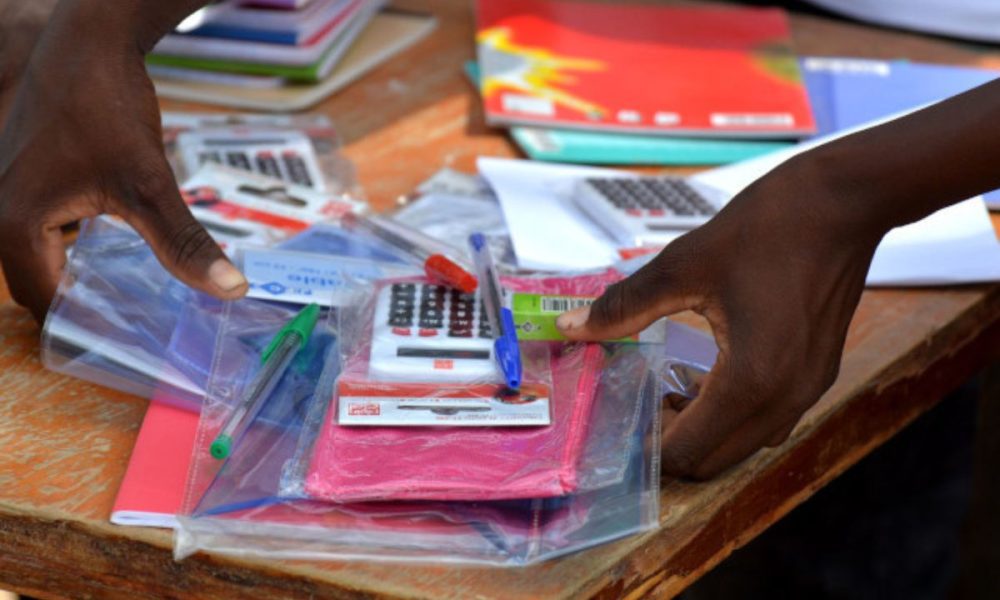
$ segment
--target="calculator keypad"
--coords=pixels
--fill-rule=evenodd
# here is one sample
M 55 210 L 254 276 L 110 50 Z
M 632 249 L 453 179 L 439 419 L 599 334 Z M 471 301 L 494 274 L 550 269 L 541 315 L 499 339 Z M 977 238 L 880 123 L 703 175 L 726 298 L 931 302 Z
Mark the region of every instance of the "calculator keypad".
M 632 178 L 590 178 L 585 181 L 615 208 L 632 217 L 662 217 L 668 214 L 680 216 L 711 216 L 718 212 L 716 208 L 698 192 L 682 179 L 654 177 Z
M 280 179 L 281 177 L 281 171 L 278 163 L 273 154 L 268 151 L 261 151 L 257 153 L 255 162 L 256 162 L 257 171 L 268 176 Z
M 413 325 L 415 310 L 415 284 L 398 284 L 393 286 L 391 294 L 389 317 L 389 325 L 394 328 L 394 332 L 399 333 L 396 329 L 408 329 Z
M 291 149 L 281 153 L 279 161 L 271 151 L 259 151 L 255 156 L 241 150 L 235 150 L 222 153 L 213 151 L 198 153 L 199 164 L 211 163 L 224 164 L 230 167 L 246 171 L 258 173 L 307 187 L 313 187 L 314 182 L 305 161 L 301 155 Z
M 208 132 L 183 132 L 178 137 L 178 146 L 186 170 L 192 174 L 207 163 L 215 163 L 233 168 L 263 175 L 291 183 L 323 191 L 325 187 L 321 168 L 312 143 L 306 135 L 300 132 L 276 132 L 258 135 L 223 130 Z
M 289 150 L 282 153 L 282 159 L 286 172 L 293 183 L 305 186 L 312 187 L 313 183 L 304 161 L 300 155 L 293 151 Z
M 443 286 L 428 284 L 398 283 L 391 286 L 388 319 L 388 324 L 395 335 L 406 336 L 432 337 L 443 335 L 453 338 L 492 338 L 492 331 L 481 301 L 476 294 L 468 294 Z

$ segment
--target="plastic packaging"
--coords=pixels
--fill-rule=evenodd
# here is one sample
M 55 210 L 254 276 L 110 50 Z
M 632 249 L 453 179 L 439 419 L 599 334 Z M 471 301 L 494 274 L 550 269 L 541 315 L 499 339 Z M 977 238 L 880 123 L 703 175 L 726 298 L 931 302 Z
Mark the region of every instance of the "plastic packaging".
M 609 421 L 613 430 L 625 422 L 630 426 L 609 436 L 606 422 L 591 420 L 580 455 L 582 472 L 589 457 L 599 457 L 612 449 L 623 453 L 613 470 L 594 469 L 596 485 L 572 494 L 549 498 L 502 499 L 485 502 L 402 501 L 337 504 L 296 497 L 281 488 L 280 479 L 294 469 L 297 447 L 290 441 L 291 429 L 271 428 L 272 435 L 258 435 L 244 443 L 242 455 L 251 462 L 237 467 L 228 462 L 221 470 L 207 457 L 209 435 L 199 437 L 187 503 L 176 536 L 175 556 L 182 558 L 201 549 L 232 555 L 278 558 L 390 560 L 481 563 L 512 566 L 530 564 L 655 527 L 658 519 L 659 402 L 666 387 L 647 365 L 659 363 L 646 357 L 660 346 L 619 345 L 606 348 L 589 346 L 604 355 L 606 369 L 599 374 L 594 415 L 629 415 Z M 333 385 L 328 373 L 320 377 L 313 399 L 322 403 L 324 387 Z M 296 413 L 293 394 L 275 398 L 274 411 L 282 401 L 290 405 L 282 414 Z
M 307 414 L 317 392 L 327 388 L 339 370 L 335 335 L 325 311 L 300 351 L 294 353 L 290 366 L 265 383 L 273 386 L 273 390 L 265 396 L 257 414 L 246 415 L 227 448 L 227 455 L 218 457 L 215 446 L 225 425 L 233 422 L 231 418 L 244 404 L 256 377 L 272 363 L 261 359 L 278 334 L 301 314 L 302 306 L 246 299 L 225 304 L 212 363 L 213 369 L 202 410 L 194 460 L 201 468 L 192 471 L 193 482 L 188 490 L 200 490 L 198 501 L 208 508 L 207 513 L 226 512 L 270 504 L 281 499 L 283 468 L 298 443 Z
M 270 423 L 263 419 L 247 433 L 241 446 L 223 466 L 209 456 L 209 446 L 222 416 L 228 413 L 255 360 L 254 346 L 235 341 L 245 337 L 246 317 L 261 325 L 260 339 L 266 339 L 288 315 L 249 313 L 248 299 L 230 306 L 220 334 L 207 402 L 200 425 L 184 511 L 176 537 L 175 554 L 179 559 L 201 550 L 240 556 L 307 559 L 344 559 L 479 563 L 509 566 L 530 564 L 655 527 L 658 521 L 659 405 L 665 393 L 693 394 L 690 387 L 677 383 L 683 368 L 698 373 L 710 367 L 716 348 L 709 337 L 672 322 L 667 344 L 543 345 L 556 355 L 555 371 L 570 377 L 586 356 L 598 355 L 603 368 L 594 371 L 593 400 L 573 462 L 575 491 L 554 497 L 499 498 L 487 501 L 389 500 L 343 503 L 319 501 L 309 496 L 306 485 L 315 454 L 323 451 L 318 438 L 337 417 L 333 398 L 338 369 L 332 329 L 325 350 L 327 361 L 303 373 L 315 381 L 311 391 L 308 383 L 297 393 L 279 393 L 269 401 Z M 610 272 L 573 278 L 548 277 L 506 280 L 506 286 L 521 290 L 596 296 L 615 275 Z M 359 325 L 354 314 L 343 310 L 327 324 L 341 323 L 341 335 Z M 493 435 L 511 445 L 498 451 L 518 452 L 512 428 L 493 428 Z M 423 428 L 428 443 L 438 434 L 474 428 Z M 488 471 L 497 451 L 482 464 L 467 466 Z M 454 461 L 458 452 L 436 457 L 443 462 Z M 422 475 L 414 472 L 395 474 L 395 480 Z M 422 471 L 428 464 L 417 461 L 411 467 Z M 243 361 L 224 357 L 235 352 Z M 569 414 L 555 412 L 556 420 Z
M 248 248 L 238 250 L 238 262 L 249 284 L 248 297 L 266 300 L 297 303 L 309 303 L 314 302 L 327 306 L 345 306 L 353 300 L 352 286 L 361 281 L 373 281 L 390 277 L 412 276 L 419 275 L 418 270 L 404 263 L 375 260 L 371 258 L 292 251 L 273 248 Z
M 486 236 L 493 255 L 500 266 L 512 271 L 516 269 L 516 259 L 502 210 L 496 197 L 482 177 L 461 173 L 447 168 L 441 170 L 418 187 L 416 193 L 406 198 L 406 203 L 392 215 L 393 219 L 438 240 L 466 240 L 472 233 L 481 232 Z
M 129 227 L 111 218 L 97 218 L 83 223 L 43 329 L 42 338 L 42 358 L 46 368 L 130 393 L 150 397 L 160 381 L 173 396 L 200 399 L 207 379 L 207 368 L 198 373 L 184 367 L 200 362 L 184 355 L 187 350 L 214 347 L 215 329 L 205 330 L 196 343 L 179 346 L 172 343 L 179 314 L 203 310 L 208 316 L 219 304 L 181 284 L 162 267 L 145 241 Z
M 166 112 L 162 115 L 164 141 L 168 156 L 178 180 L 182 181 L 194 175 L 204 163 L 213 162 L 255 173 L 272 176 L 285 182 L 303 185 L 320 191 L 361 197 L 352 164 L 338 153 L 339 137 L 330 119 L 322 115 L 270 115 L 246 113 L 194 113 Z
M 350 213 L 367 211 L 366 204 L 349 196 L 332 194 L 219 165 L 207 164 L 200 169 L 181 186 L 181 195 L 194 216 L 214 238 L 225 246 L 244 244 L 270 246 L 285 240 L 306 230 L 310 225 L 324 221 L 335 221 Z
M 73 248 L 42 332 L 42 361 L 49 369 L 129 393 L 150 398 L 160 384 L 168 394 L 198 402 L 203 394 L 222 303 L 183 285 L 163 268 L 146 242 L 130 227 L 112 218 L 102 217 L 85 221 Z M 183 324 L 187 332 L 176 331 L 179 324 Z
M 366 215 L 349 214 L 343 216 L 342 225 L 355 234 L 368 237 L 372 242 L 393 248 L 400 256 L 407 257 L 411 263 L 424 269 L 428 277 L 442 284 L 456 288 L 469 294 L 476 290 L 477 282 L 467 252 L 450 244 L 430 237 L 389 217 L 378 215 Z
M 41 334 L 43 363 L 50 369 L 132 394 L 150 397 L 160 383 L 169 395 L 199 403 L 211 364 L 205 359 L 212 351 L 221 304 L 181 284 L 162 267 L 145 241 L 127 225 L 111 217 L 84 220 Z M 210 165 L 182 188 L 182 194 L 216 240 L 233 252 L 240 243 L 255 242 L 260 245 L 280 244 L 295 235 L 294 246 L 301 251 L 344 255 L 351 249 L 363 247 L 365 242 L 341 230 L 343 240 L 355 240 L 341 253 L 310 231 L 310 226 L 355 210 L 365 210 L 365 205 L 349 195 L 301 189 L 263 177 Z M 382 276 L 382 265 L 355 264 L 355 276 L 374 270 Z M 178 323 L 191 329 L 191 335 L 175 336 Z M 387 262 L 404 260 L 385 252 Z M 385 273 L 398 273 L 385 265 Z
M 543 343 L 522 348 L 524 383 L 517 392 L 508 389 L 493 357 L 493 343 L 478 295 L 468 295 L 418 279 L 379 281 L 370 296 L 359 298 L 360 312 L 350 315 L 341 330 L 345 359 L 335 390 L 336 408 L 322 429 L 304 487 L 312 497 L 341 501 L 400 499 L 452 499 L 517 498 L 563 494 L 575 486 L 573 459 L 582 439 L 582 424 L 593 399 L 593 376 L 600 361 L 597 354 L 569 359 L 556 380 L 553 359 L 559 355 Z

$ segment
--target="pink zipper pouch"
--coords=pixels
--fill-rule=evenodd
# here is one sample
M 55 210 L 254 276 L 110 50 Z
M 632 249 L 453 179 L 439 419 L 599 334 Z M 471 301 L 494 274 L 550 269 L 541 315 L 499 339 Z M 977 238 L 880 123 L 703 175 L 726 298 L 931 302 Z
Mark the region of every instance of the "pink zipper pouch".
M 555 497 L 575 492 L 578 486 L 577 466 L 586 438 L 604 355 L 599 344 L 549 344 L 551 375 L 552 425 L 543 427 L 347 427 L 337 424 L 335 405 L 330 408 L 315 447 L 312 461 L 305 483 L 306 492 L 313 498 L 338 502 L 354 502 L 380 500 L 492 500 Z M 620 276 L 611 271 L 585 277 L 538 279 L 513 279 L 504 281 L 509 288 L 527 292 L 583 295 L 597 295 Z

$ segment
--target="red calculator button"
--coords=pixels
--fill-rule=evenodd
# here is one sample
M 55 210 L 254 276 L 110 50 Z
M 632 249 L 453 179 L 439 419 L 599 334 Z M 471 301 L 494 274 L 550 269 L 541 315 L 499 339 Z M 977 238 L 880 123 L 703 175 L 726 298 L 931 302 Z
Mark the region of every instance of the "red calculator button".
M 392 331 L 395 335 L 406 336 L 410 336 L 411 332 L 409 328 L 399 327 L 393 327 Z
M 439 332 L 435 329 L 419 329 L 419 337 L 435 337 Z
M 660 217 L 665 216 L 666 212 L 664 209 L 650 209 L 648 214 L 652 217 Z
M 640 209 L 636 209 L 632 208 L 634 209 L 626 209 L 626 214 L 630 215 L 628 216 L 638 217 L 642 216 L 642 212 Z

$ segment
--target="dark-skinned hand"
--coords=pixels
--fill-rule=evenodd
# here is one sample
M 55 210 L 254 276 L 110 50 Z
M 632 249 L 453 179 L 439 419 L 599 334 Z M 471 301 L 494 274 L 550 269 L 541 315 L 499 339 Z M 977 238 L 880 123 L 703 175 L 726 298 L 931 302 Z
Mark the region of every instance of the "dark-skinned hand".
M 703 315 L 711 325 L 720 349 L 716 364 L 701 386 L 699 396 L 689 403 L 672 401 L 665 408 L 662 465 L 669 474 L 708 478 L 764 446 L 773 446 L 785 440 L 805 410 L 832 384 L 837 374 L 847 329 L 864 285 L 865 277 L 880 234 L 862 235 L 842 229 L 834 213 L 821 208 L 830 198 L 803 196 L 812 185 L 804 185 L 793 167 L 786 167 L 757 182 L 733 199 L 711 222 L 677 239 L 634 275 L 612 286 L 591 306 L 561 315 L 558 323 L 566 337 L 577 340 L 611 339 L 635 333 L 662 317 L 688 309 Z
M 61 227 L 83 218 L 104 214 L 121 216 L 147 240 L 163 265 L 182 282 L 222 298 L 235 298 L 245 293 L 246 281 L 190 213 L 181 198 L 163 150 L 158 106 L 152 85 L 145 71 L 142 48 L 129 28 L 111 26 L 113 19 L 102 19 L 99 4 L 63 2 L 45 28 L 19 78 L 19 85 L 0 135 L 0 261 L 14 300 L 28 308 L 39 322 L 43 321 L 66 260 Z

